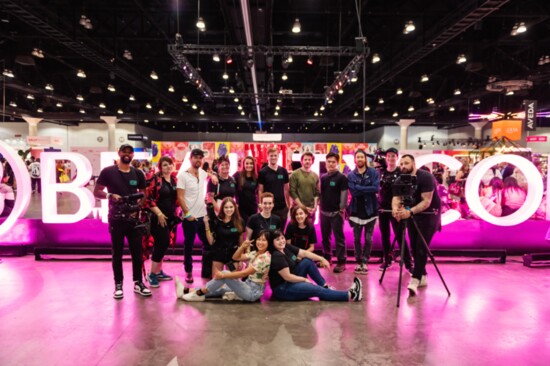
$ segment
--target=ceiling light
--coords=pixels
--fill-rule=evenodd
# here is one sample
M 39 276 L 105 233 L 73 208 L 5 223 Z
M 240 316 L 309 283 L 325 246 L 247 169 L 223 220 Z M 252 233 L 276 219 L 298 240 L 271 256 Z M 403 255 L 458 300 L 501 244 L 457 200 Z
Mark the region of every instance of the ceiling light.
M 81 15 L 81 17 L 79 21 L 79 23 L 81 26 L 85 26 L 86 24 L 86 19 L 87 19 L 86 15 Z
M 106 106 L 102 101 L 99 105 L 99 108 L 104 109 L 106 108 Z
M 278 116 L 279 114 L 276 110 L 274 113 L 274 116 Z
M 199 113 L 201 114 L 199 115 L 205 115 L 205 112 L 201 109 Z
M 364 111 L 370 111 L 370 106 L 366 105 L 364 108 Z
M 409 112 L 413 112 L 415 110 L 414 106 L 409 106 L 408 110 Z
M 280 110 L 280 106 L 278 105 L 276 105 L 275 108 L 275 110 L 278 110 L 276 111 Z
M 520 22 L 517 28 L 517 33 L 520 34 L 518 33 L 523 33 L 527 31 L 527 30 L 526 26 L 524 22 Z
M 474 105 L 479 105 L 480 104 L 480 100 L 479 99 L 475 99 L 473 102 Z
M 76 97 L 76 100 L 81 101 L 85 100 L 84 99 L 82 95 L 80 94 L 79 93 Z
M 508 90 L 505 94 L 506 96 L 510 96 L 514 95 L 514 91 L 512 90 Z
M 182 97 L 182 102 L 187 103 L 188 102 L 188 98 L 185 96 Z
M 233 61 L 231 55 L 226 55 L 225 60 L 226 64 L 232 64 Z
M 79 113 L 84 114 L 87 112 L 85 110 L 81 108 L 80 110 L 79 108 Z
M 164 115 L 165 111 L 164 113 L 163 109 L 159 109 L 158 114 L 163 115 Z
M 84 28 L 89 30 L 93 29 L 93 26 L 90 19 L 89 18 L 85 20 L 86 24 L 85 22 Z
M 232 87 L 230 87 L 229 92 L 230 94 L 234 94 L 235 92 L 234 88 Z
M 5 68 L 3 72 L 3 75 L 7 77 L 14 78 L 14 76 L 13 72 L 9 69 Z
M 168 88 L 168 91 L 173 93 L 174 91 L 175 93 L 175 90 L 173 86 L 171 84 Z
M 61 102 L 57 102 L 56 105 L 56 107 L 61 108 L 63 107 L 63 104 Z
M 214 62 L 220 62 L 220 57 L 218 53 L 214 53 L 212 58 Z
M 454 112 L 455 111 L 455 107 L 454 106 L 450 106 L 449 109 L 450 112 Z
M 379 98 L 378 103 L 380 104 L 384 104 L 384 99 L 383 98 Z
M 328 104 L 332 104 L 333 103 L 333 99 L 329 99 L 327 102 Z
M 338 90 L 338 94 L 343 94 L 344 92 L 343 88 Z
M 325 110 L 325 106 L 321 106 L 320 109 L 320 111 L 324 111 Z
M 152 109 L 152 105 L 149 103 L 147 103 L 146 106 L 147 109 Z
M 286 81 L 288 78 L 287 74 L 285 73 L 284 72 L 281 78 L 283 81 Z
M 311 66 L 312 64 L 313 66 L 313 60 L 312 56 L 308 56 L 308 58 L 306 62 L 307 64 Z
M 109 84 L 107 88 L 110 92 L 115 92 L 116 90 L 114 86 L 115 85 Z
M 421 81 L 420 79 L 421 82 L 425 82 L 429 81 L 429 78 L 427 74 L 423 74 L 421 77 Z
M 35 99 L 34 95 L 30 94 L 29 94 L 25 97 L 30 100 L 34 100 Z
M 151 71 L 150 75 L 151 79 L 156 80 L 158 80 L 158 76 L 156 72 L 154 71 L 155 70 Z
M 370 124 L 373 125 L 376 123 L 373 121 L 371 121 Z
M 148 119 L 144 119 L 144 123 L 149 123 L 149 120 Z
M 241 110 L 240 115 L 244 116 L 246 114 L 244 113 L 246 112 L 242 111 Z
M 193 110 L 196 110 L 197 109 L 197 105 L 195 104 L 193 104 L 192 107 Z
M 128 60 L 133 60 L 133 57 L 131 51 L 130 51 L 126 49 L 125 51 L 124 49 L 123 57 Z
M 237 110 L 242 110 L 242 106 L 240 105 L 239 104 L 237 108 L 239 109 Z
M 206 27 L 204 20 L 202 17 L 199 17 L 196 23 L 196 27 L 201 31 L 205 31 Z
M 353 115 L 354 117 L 358 117 L 359 115 L 359 114 L 356 110 Z
M 394 117 L 398 117 L 398 112 L 395 112 L 391 115 Z
M 356 74 L 357 73 L 353 73 L 351 76 L 350 81 L 353 83 L 357 82 L 358 78 Z
M 457 58 L 456 63 L 459 64 L 465 63 L 467 60 L 466 56 L 464 54 L 460 54 Z
M 37 111 L 37 113 L 43 113 L 43 109 L 42 108 L 38 108 Z
M 236 96 L 233 100 L 235 101 L 233 102 L 237 102 L 235 103 L 239 102 L 239 98 L 237 97 Z
M 77 77 L 82 78 L 86 78 L 86 73 L 83 71 L 85 70 L 79 69 L 77 71 Z
M 134 96 L 135 95 L 130 95 L 129 98 L 130 101 L 135 101 L 136 100 Z
M 298 18 L 296 18 L 292 28 L 292 32 L 295 33 L 300 33 L 301 31 L 301 26 L 300 22 Z
M 224 72 L 222 76 L 222 77 L 224 80 L 228 80 L 229 78 L 229 74 L 228 76 L 227 72 Z
M 415 26 L 412 20 L 406 23 L 404 27 L 403 34 L 408 34 L 414 31 L 415 30 Z
M 399 87 L 396 91 L 397 96 L 398 95 L 402 95 L 403 94 L 403 90 L 400 88 Z
M 42 50 L 38 48 L 34 48 L 32 52 L 31 53 L 32 56 L 39 58 L 44 58 L 44 54 Z
M 118 114 L 122 115 L 124 113 L 122 109 L 118 109 L 117 112 Z
M 435 102 L 433 98 L 427 98 L 426 102 L 431 105 L 432 104 L 436 103 Z
M 371 62 L 374 64 L 380 62 L 381 60 L 380 55 L 378 53 L 374 53 L 372 57 L 372 58 Z
M 287 63 L 291 63 L 293 62 L 293 58 L 291 54 L 288 54 L 287 59 L 286 57 L 286 61 Z
M 455 89 L 454 91 L 454 95 L 460 95 L 461 94 L 461 90 L 459 89 Z
M 53 85 L 51 84 L 46 84 L 45 89 L 48 90 L 53 91 L 54 89 Z
M 319 116 L 319 112 L 317 111 L 315 111 L 314 114 L 315 117 Z
M 11 107 L 16 108 L 17 106 L 16 102 L 15 101 L 11 101 L 9 104 Z

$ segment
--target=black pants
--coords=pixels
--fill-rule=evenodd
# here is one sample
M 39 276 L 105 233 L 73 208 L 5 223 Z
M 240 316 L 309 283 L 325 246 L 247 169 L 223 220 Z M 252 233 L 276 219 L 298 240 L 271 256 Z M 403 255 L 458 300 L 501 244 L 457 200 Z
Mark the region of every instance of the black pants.
M 109 230 L 111 235 L 112 247 L 112 265 L 115 283 L 123 283 L 123 272 L 122 261 L 124 245 L 124 238 L 127 238 L 132 260 L 132 267 L 133 281 L 142 281 L 142 235 L 140 231 L 135 229 L 136 224 L 132 222 L 118 220 L 109 222 Z
M 165 254 L 170 243 L 171 230 L 168 224 L 164 227 L 159 225 L 157 216 L 153 216 L 151 220 L 151 234 L 154 239 L 154 246 L 152 256 L 152 260 L 155 262 L 161 262 Z M 167 218 L 166 222 L 170 222 L 170 218 Z
M 426 270 L 427 258 L 427 249 L 422 240 L 412 220 L 408 220 L 407 226 L 409 238 L 414 259 L 414 268 L 412 277 L 420 280 L 423 275 L 427 274 Z M 416 222 L 421 233 L 425 240 L 427 245 L 429 245 L 435 233 L 440 228 L 440 216 L 436 215 L 429 216 L 427 215 L 418 219 L 416 215 L 415 217 Z
M 278 209 L 277 210 L 273 209 L 271 213 L 277 216 L 281 219 L 281 231 L 285 231 L 288 215 L 289 211 L 288 207 L 284 206 L 286 207 Z
M 36 191 L 39 193 L 41 193 L 41 178 L 31 178 L 31 189 L 32 191 Z
M 388 264 L 391 260 L 391 238 L 390 223 L 394 233 L 394 237 L 397 238 L 400 250 L 403 244 L 402 241 L 402 227 L 400 223 L 393 217 L 391 213 L 382 212 L 379 216 L 379 224 L 382 241 L 383 250 L 384 254 L 384 261 Z M 404 263 L 408 264 L 412 263 L 411 255 L 408 247 L 405 243 Z
M 191 273 L 193 268 L 192 259 L 192 253 L 196 235 L 198 235 L 203 245 L 202 271 L 200 276 L 206 278 L 211 277 L 212 267 L 212 261 L 210 253 L 210 246 L 206 237 L 205 227 L 203 217 L 200 217 L 193 221 L 183 220 L 182 225 L 184 236 L 184 268 L 186 273 Z
M 331 232 L 334 233 L 336 244 L 335 254 L 339 264 L 345 264 L 347 255 L 346 251 L 344 231 L 343 232 L 344 220 L 341 213 L 339 213 L 332 217 L 326 216 L 322 214 L 320 215 L 323 250 L 325 259 L 330 261 L 331 257 L 331 249 L 330 240 Z

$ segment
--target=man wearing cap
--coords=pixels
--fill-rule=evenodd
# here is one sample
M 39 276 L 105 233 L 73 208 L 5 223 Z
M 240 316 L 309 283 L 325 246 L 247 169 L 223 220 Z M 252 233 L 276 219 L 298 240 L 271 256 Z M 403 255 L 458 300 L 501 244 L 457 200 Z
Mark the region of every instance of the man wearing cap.
M 392 185 L 400 174 L 400 170 L 397 165 L 398 157 L 398 150 L 394 148 L 388 148 L 385 153 L 386 166 L 381 173 L 380 184 L 379 205 L 381 210 L 392 210 Z M 398 242 L 401 249 L 402 241 L 402 233 L 401 226 L 397 221 L 389 212 L 382 212 L 379 217 L 379 224 L 382 242 L 384 261 L 380 269 L 388 268 L 392 265 L 391 246 L 391 239 L 390 222 L 393 229 L 394 235 Z M 409 272 L 412 272 L 412 261 L 410 251 L 406 245 L 405 250 L 404 265 Z
M 205 227 L 203 219 L 206 214 L 205 200 L 207 172 L 202 169 L 204 154 L 203 150 L 195 148 L 191 151 L 190 158 L 191 167 L 187 169 L 180 168 L 177 177 L 177 194 L 178 202 L 183 212 L 183 220 L 182 225 L 184 236 L 184 267 L 186 274 L 185 282 L 190 283 L 194 283 L 192 271 L 193 267 L 192 254 L 194 242 L 197 235 L 203 244 L 203 259 L 206 257 L 209 246 L 206 236 Z M 210 273 L 205 273 L 204 262 L 203 262 L 203 277 L 210 277 Z
M 357 274 L 366 274 L 368 271 L 367 265 L 370 255 L 372 247 L 372 236 L 378 213 L 378 207 L 377 194 L 380 188 L 380 183 L 379 174 L 377 170 L 368 166 L 367 153 L 360 149 L 355 152 L 355 160 L 356 168 L 348 174 L 348 187 L 352 198 L 348 207 L 348 211 L 350 215 L 349 220 L 353 229 L 355 253 L 357 265 L 354 272 Z M 364 247 L 361 246 L 361 237 L 364 230 L 365 241 Z
M 124 239 L 126 236 L 132 259 L 132 269 L 134 285 L 134 292 L 146 297 L 151 296 L 151 292 L 142 282 L 142 233 L 136 227 L 138 213 L 123 209 L 128 206 L 122 198 L 145 190 L 146 183 L 144 173 L 134 168 L 130 164 L 134 156 L 134 150 L 131 145 L 123 144 L 118 150 L 119 160 L 115 165 L 104 168 L 100 173 L 94 189 L 94 196 L 99 199 L 109 199 L 109 211 L 108 218 L 112 244 L 112 267 L 114 274 L 115 286 L 114 299 L 121 299 L 123 295 L 123 271 L 122 260 L 124 244 Z M 108 193 L 103 191 L 107 187 Z

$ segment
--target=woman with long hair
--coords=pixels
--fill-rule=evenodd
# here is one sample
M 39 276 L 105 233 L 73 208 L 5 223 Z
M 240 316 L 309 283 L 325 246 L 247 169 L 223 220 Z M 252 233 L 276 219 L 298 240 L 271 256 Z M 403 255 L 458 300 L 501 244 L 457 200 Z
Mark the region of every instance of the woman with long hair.
M 229 175 L 230 167 L 230 163 L 228 157 L 224 156 L 220 156 L 217 161 L 217 178 L 218 180 L 216 184 L 212 179 L 208 182 L 207 189 L 208 201 L 213 204 L 215 212 L 219 213 L 222 200 L 227 197 L 235 197 L 236 189 L 236 183 L 234 178 Z
M 527 194 L 526 190 L 522 189 L 519 185 L 516 179 L 512 176 L 509 176 L 503 180 L 502 203 L 502 216 L 506 216 L 510 215 L 518 210 L 524 204 Z
M 291 210 L 291 222 L 286 228 L 285 235 L 287 243 L 307 251 L 312 252 L 314 251 L 314 247 L 317 242 L 315 227 L 311 224 L 311 220 L 308 214 L 299 206 L 294 206 Z
M 213 271 L 222 271 L 225 264 L 230 270 L 234 270 L 233 255 L 244 240 L 244 225 L 237 209 L 237 205 L 232 197 L 227 197 L 222 200 L 219 214 L 215 220 L 209 220 L 208 215 L 204 217 L 204 221 L 207 240 L 212 247 L 211 251 Z
M 273 243 L 269 246 L 268 250 L 271 254 L 271 264 L 269 272 L 269 279 L 274 297 L 280 300 L 286 300 L 293 301 L 306 300 L 313 297 L 317 297 L 321 300 L 332 301 L 362 301 L 362 282 L 356 277 L 354 278 L 352 286 L 347 290 L 342 291 L 334 290 L 330 288 L 314 263 L 313 260 L 319 261 L 322 267 L 329 268 L 330 266 L 329 262 L 324 258 L 311 252 L 300 249 L 292 245 L 287 245 L 285 237 L 280 229 L 273 232 Z
M 174 165 L 172 158 L 168 156 L 162 156 L 158 162 L 158 172 L 154 174 L 148 182 L 146 189 L 145 207 L 149 209 L 153 214 L 151 220 L 151 236 L 154 240 L 150 272 L 146 277 L 151 287 L 159 287 L 159 281 L 167 281 L 172 280 L 172 277 L 162 271 L 162 261 L 169 245 L 175 243 L 175 232 L 179 221 L 176 219 L 178 215 L 177 192 L 176 194 L 177 178 L 173 175 Z M 145 244 L 148 245 L 150 237 L 144 237 Z
M 237 171 L 233 176 L 237 184 L 236 196 L 239 212 L 245 223 L 247 222 L 249 217 L 257 213 L 258 209 L 257 193 L 258 189 L 258 176 L 254 157 L 248 156 L 243 159 L 241 170 Z
M 248 265 L 245 270 L 231 272 L 225 271 L 220 272 L 214 269 L 214 279 L 208 282 L 205 287 L 185 293 L 189 289 L 185 289 L 178 277 L 176 277 L 176 296 L 186 301 L 203 301 L 207 298 L 216 297 L 222 297 L 229 300 L 241 300 L 252 302 L 259 300 L 264 294 L 266 280 L 271 260 L 271 256 L 267 249 L 270 244 L 273 240 L 272 236 L 268 230 L 260 232 L 251 251 L 252 242 L 247 240 L 242 243 L 233 255 L 233 260 L 238 261 L 247 261 Z M 247 277 L 245 281 L 240 280 Z

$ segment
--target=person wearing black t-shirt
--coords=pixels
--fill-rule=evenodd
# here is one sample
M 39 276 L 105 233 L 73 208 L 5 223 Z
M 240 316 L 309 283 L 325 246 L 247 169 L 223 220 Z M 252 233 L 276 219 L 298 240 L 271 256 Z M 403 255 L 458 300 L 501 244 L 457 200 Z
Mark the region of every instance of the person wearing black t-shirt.
M 248 156 L 243 159 L 242 165 L 242 169 L 234 174 L 233 176 L 235 180 L 237 188 L 236 196 L 239 212 L 241 217 L 245 223 L 247 222 L 249 217 L 258 212 L 258 178 L 256 170 L 255 158 Z
M 134 286 L 134 292 L 144 296 L 151 296 L 151 291 L 142 283 L 142 235 L 139 230 L 135 230 L 137 213 L 133 213 L 129 218 L 125 211 L 120 209 L 125 205 L 122 201 L 124 196 L 145 191 L 145 178 L 144 173 L 130 166 L 135 151 L 131 145 L 123 144 L 119 149 L 118 154 L 120 159 L 117 164 L 103 169 L 98 178 L 94 190 L 94 196 L 99 199 L 109 199 L 109 213 L 108 218 L 112 244 L 112 266 L 114 274 L 115 286 L 114 298 L 119 299 L 123 297 L 123 276 L 122 259 L 125 236 L 127 240 L 131 255 Z M 108 193 L 103 191 L 107 187 Z
M 207 186 L 207 192 L 209 200 L 213 204 L 215 212 L 219 214 L 221 201 L 228 196 L 234 198 L 236 193 L 236 183 L 234 178 L 229 175 L 230 164 L 229 159 L 225 156 L 220 156 L 217 163 L 218 171 L 218 181 L 216 185 L 210 180 Z
M 321 177 L 321 198 L 320 202 L 321 216 L 321 228 L 324 257 L 330 261 L 331 257 L 331 249 L 330 240 L 331 232 L 333 232 L 336 242 L 336 249 L 335 254 L 338 261 L 334 271 L 336 274 L 345 271 L 346 257 L 345 239 L 343 230 L 344 220 L 344 211 L 347 205 L 348 189 L 348 181 L 345 175 L 339 172 L 338 168 L 339 160 L 339 155 L 335 153 L 330 153 L 326 155 L 326 163 L 327 173 Z
M 258 180 L 258 196 L 261 198 L 262 193 L 269 192 L 274 195 L 274 204 L 273 213 L 278 216 L 281 220 L 283 228 L 285 227 L 288 215 L 288 209 L 290 206 L 289 183 L 289 178 L 288 171 L 284 168 L 277 165 L 279 154 L 277 148 L 270 148 L 268 151 L 268 165 L 260 170 Z
M 408 219 L 414 216 L 414 220 L 427 243 L 429 245 L 436 231 L 441 230 L 441 202 L 435 184 L 435 179 L 432 174 L 416 167 L 415 161 L 413 155 L 402 155 L 400 162 L 400 166 L 401 174 L 409 174 L 416 177 L 416 185 L 414 195 L 412 198 L 415 204 L 410 207 L 404 207 L 402 204 L 403 197 L 397 196 L 393 197 L 392 204 L 392 213 L 394 218 L 399 221 Z M 407 220 L 407 226 L 410 243 L 414 258 L 414 268 L 411 280 L 408 285 L 409 292 L 412 296 L 416 295 L 418 287 L 422 287 L 427 285 L 426 269 L 427 259 L 427 250 L 412 220 Z
M 311 223 L 311 219 L 304 209 L 298 206 L 294 206 L 291 210 L 291 223 L 286 227 L 285 236 L 287 240 L 287 244 L 290 244 L 299 248 L 310 252 L 314 252 L 314 247 L 317 242 L 317 238 L 314 226 Z
M 324 258 L 311 252 L 300 249 L 292 245 L 286 244 L 286 239 L 281 230 L 276 230 L 273 234 L 273 241 L 267 249 L 271 254 L 271 261 L 269 273 L 269 279 L 272 292 L 274 297 L 280 300 L 296 301 L 305 300 L 313 297 L 317 297 L 321 300 L 330 301 L 362 301 L 362 283 L 358 278 L 354 278 L 352 286 L 346 291 L 342 291 L 334 290 L 329 287 L 313 261 L 319 261 L 321 267 L 330 268 L 330 263 Z M 308 277 L 314 282 L 313 284 Z
M 204 219 L 207 241 L 212 246 L 211 250 L 213 263 L 212 268 L 215 273 L 223 270 L 225 264 L 229 270 L 234 270 L 234 266 L 232 258 L 237 249 L 243 240 L 244 225 L 241 219 L 234 199 L 230 197 L 226 197 L 222 201 L 217 219 L 213 222 L 208 219 L 208 214 Z
M 252 215 L 248 220 L 246 228 L 246 240 L 255 240 L 258 234 L 263 230 L 270 230 L 281 229 L 281 222 L 280 218 L 272 213 L 273 205 L 273 194 L 267 192 L 262 194 L 261 199 L 261 212 L 257 214 Z

